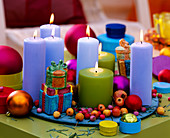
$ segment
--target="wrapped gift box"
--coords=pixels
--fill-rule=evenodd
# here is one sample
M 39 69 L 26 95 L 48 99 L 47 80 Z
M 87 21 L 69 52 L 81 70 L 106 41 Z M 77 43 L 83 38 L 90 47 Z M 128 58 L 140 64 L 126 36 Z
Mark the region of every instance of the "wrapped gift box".
M 8 96 L 10 96 L 8 95 L 14 91 L 16 90 L 12 88 L 6 87 L 1 86 L 0 89 L 0 114 L 5 114 L 7 111 L 6 101 Z
M 41 109 L 42 107 L 43 112 L 45 112 L 47 114 L 53 114 L 54 112 L 55 111 L 64 112 L 69 108 L 71 107 L 72 101 L 72 94 L 71 92 L 67 93 L 60 94 L 58 95 L 50 96 L 42 90 L 40 90 L 39 105 Z

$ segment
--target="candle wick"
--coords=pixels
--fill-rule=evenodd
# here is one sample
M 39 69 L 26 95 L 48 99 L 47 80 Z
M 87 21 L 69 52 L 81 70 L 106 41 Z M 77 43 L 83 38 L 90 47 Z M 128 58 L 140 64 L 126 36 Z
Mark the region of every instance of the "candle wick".
M 142 45 L 142 40 L 141 43 Z
M 89 40 L 89 37 L 88 38 Z
M 97 71 L 94 72 L 97 73 Z
M 54 40 L 54 36 L 52 35 L 51 36 Z
M 35 35 L 33 38 L 35 39 Z

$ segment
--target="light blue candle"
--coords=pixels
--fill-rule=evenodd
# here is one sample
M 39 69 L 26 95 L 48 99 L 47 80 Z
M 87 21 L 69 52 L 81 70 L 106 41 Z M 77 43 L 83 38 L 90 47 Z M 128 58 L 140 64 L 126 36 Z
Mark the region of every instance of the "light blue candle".
M 139 96 L 142 100 L 143 105 L 151 105 L 152 97 L 152 57 L 153 47 L 151 44 L 144 42 L 136 42 L 138 43 L 133 43 L 131 46 L 131 54 L 130 71 L 130 94 L 135 94 Z
M 45 40 L 41 39 L 43 38 L 34 37 L 30 37 L 32 38 L 28 38 L 24 39 L 24 43 L 23 58 L 23 90 L 29 93 L 32 97 L 34 101 L 38 99 L 39 99 L 39 91 L 41 87 L 41 84 L 44 83 L 45 79 Z
M 90 68 L 95 66 L 96 61 L 98 61 L 98 49 L 99 41 L 97 39 L 90 37 L 82 37 L 84 38 L 80 38 L 78 41 L 77 58 L 77 63 L 76 80 L 76 84 L 78 84 L 78 81 L 79 71 L 85 68 Z
M 58 64 L 60 60 L 63 60 L 64 62 L 64 40 L 62 38 L 56 37 L 47 37 L 44 39 L 46 43 L 46 60 L 45 69 L 50 66 L 51 66 L 51 61 L 56 61 L 54 62 Z
M 58 25 L 52 24 L 46 24 L 41 26 L 40 27 L 40 37 L 43 38 L 50 37 L 52 32 L 52 29 L 55 28 L 55 37 L 60 37 L 60 27 Z

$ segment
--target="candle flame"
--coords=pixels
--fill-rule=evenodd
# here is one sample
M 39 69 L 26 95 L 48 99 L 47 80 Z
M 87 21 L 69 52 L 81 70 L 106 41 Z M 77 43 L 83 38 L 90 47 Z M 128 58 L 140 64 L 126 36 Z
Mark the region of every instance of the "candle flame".
M 96 60 L 95 69 L 96 74 L 98 71 L 98 62 Z
M 55 28 L 53 27 L 52 29 L 51 36 L 54 37 L 55 35 Z
M 36 36 L 37 38 L 37 30 L 35 30 L 33 34 L 34 39 Z
M 141 28 L 140 33 L 140 40 L 142 43 L 143 39 L 143 30 Z
M 51 25 L 54 21 L 54 14 L 52 13 L 50 17 L 50 23 Z
M 102 49 L 102 43 L 100 43 L 98 48 L 98 52 L 100 56 Z
M 90 29 L 89 25 L 87 25 L 86 32 L 87 37 L 90 37 Z

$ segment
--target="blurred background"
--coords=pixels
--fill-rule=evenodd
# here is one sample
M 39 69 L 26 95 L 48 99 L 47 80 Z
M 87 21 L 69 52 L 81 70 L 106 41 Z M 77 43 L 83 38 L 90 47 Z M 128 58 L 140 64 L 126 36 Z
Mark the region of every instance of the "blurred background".
M 0 44 L 12 45 L 16 49 L 22 54 L 23 40 L 27 37 L 31 37 L 34 30 L 41 25 L 48 24 L 51 13 L 54 13 L 54 24 L 61 25 L 61 36 L 63 39 L 67 30 L 74 24 L 90 24 L 91 27 L 95 32 L 98 35 L 105 32 L 105 25 L 108 23 L 124 23 L 127 27 L 127 32 L 135 37 L 136 41 L 140 40 L 139 39 L 139 30 L 142 29 L 147 30 L 153 27 L 153 13 L 160 13 L 164 11 L 169 12 L 170 10 L 170 0 L 11 0 L 0 0 Z

